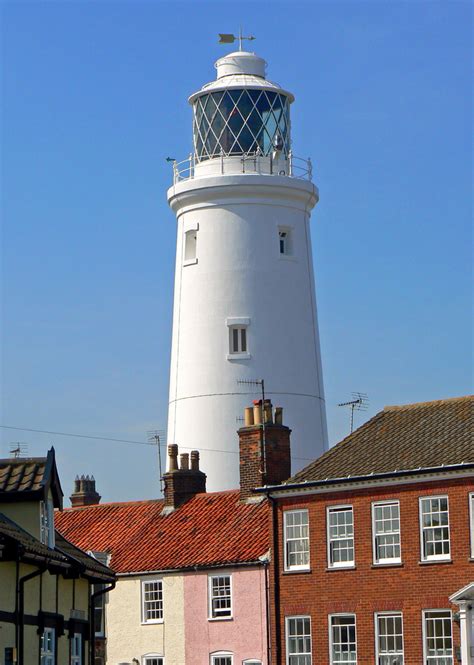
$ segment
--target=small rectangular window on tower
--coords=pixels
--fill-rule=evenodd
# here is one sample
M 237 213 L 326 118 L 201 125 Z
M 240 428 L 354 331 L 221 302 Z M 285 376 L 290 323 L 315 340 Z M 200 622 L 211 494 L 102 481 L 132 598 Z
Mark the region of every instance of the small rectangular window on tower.
M 250 356 L 248 348 L 248 329 L 249 319 L 237 318 L 233 318 L 226 321 L 228 329 L 229 341 L 229 350 L 227 356 L 227 360 L 235 360 L 249 358 Z
M 195 227 L 194 229 L 185 230 L 184 245 L 184 266 L 189 265 L 197 263 L 197 235 L 198 231 Z
M 279 251 L 280 257 L 287 257 L 293 255 L 293 243 L 292 232 L 291 228 L 285 227 L 279 227 L 278 231 Z

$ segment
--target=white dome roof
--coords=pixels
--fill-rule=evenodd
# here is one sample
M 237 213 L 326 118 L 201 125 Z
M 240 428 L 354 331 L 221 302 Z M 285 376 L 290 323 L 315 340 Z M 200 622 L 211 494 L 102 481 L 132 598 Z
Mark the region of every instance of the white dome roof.
M 290 103 L 294 102 L 294 96 L 289 92 L 283 89 L 277 84 L 265 79 L 266 62 L 256 54 L 244 51 L 237 51 L 226 55 L 219 59 L 215 64 L 217 71 L 217 79 L 204 85 L 201 89 L 190 96 L 188 101 L 191 105 L 201 94 L 234 88 L 263 89 L 281 93 L 287 96 Z

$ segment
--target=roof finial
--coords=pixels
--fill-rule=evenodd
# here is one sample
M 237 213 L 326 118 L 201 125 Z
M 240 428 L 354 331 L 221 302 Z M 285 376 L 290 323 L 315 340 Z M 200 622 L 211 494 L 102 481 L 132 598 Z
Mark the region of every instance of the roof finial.
M 240 27 L 239 33 L 238 37 L 233 34 L 225 33 L 219 33 L 219 44 L 225 44 L 234 43 L 237 39 L 239 42 L 239 51 L 243 51 L 242 44 L 243 40 L 253 41 L 256 38 L 252 35 L 248 36 L 244 36 L 242 33 L 242 27 Z

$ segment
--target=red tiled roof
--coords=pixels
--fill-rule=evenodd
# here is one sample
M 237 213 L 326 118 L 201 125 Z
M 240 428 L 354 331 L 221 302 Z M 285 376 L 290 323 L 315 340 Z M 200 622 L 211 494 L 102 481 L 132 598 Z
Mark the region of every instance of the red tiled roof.
M 55 514 L 55 526 L 65 537 L 83 550 L 106 551 L 111 554 L 110 566 L 116 573 L 153 571 L 185 568 L 195 566 L 209 566 L 256 561 L 269 550 L 268 504 L 266 500 L 260 503 L 240 503 L 238 489 L 233 491 L 198 494 L 169 515 L 162 515 L 163 500 L 101 504 L 77 508 L 70 508 Z

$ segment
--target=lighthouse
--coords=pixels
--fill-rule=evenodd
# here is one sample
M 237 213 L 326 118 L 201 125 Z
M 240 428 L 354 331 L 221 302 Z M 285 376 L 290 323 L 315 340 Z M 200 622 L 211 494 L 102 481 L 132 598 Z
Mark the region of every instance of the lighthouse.
M 193 110 L 193 151 L 188 159 L 173 164 L 173 183 L 167 193 L 168 201 L 177 218 L 177 237 L 167 442 L 199 450 L 211 491 L 238 487 L 239 467 L 237 430 L 242 424 L 239 420 L 250 400 L 259 398 L 263 378 L 267 397 L 283 409 L 284 421 L 292 430 L 292 472 L 327 450 L 327 432 L 310 231 L 310 214 L 320 195 L 313 181 L 311 162 L 294 156 L 291 140 L 290 108 L 295 96 L 266 78 L 266 62 L 254 53 L 240 50 L 221 57 L 216 63 L 217 77 L 188 98 Z

